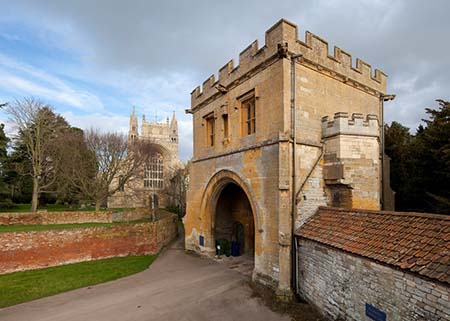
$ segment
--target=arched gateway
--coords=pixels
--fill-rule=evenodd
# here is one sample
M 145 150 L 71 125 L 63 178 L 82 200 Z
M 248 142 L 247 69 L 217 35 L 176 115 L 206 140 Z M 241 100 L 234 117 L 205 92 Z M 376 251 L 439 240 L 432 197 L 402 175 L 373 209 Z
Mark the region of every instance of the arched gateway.
M 203 197 L 201 207 L 202 216 L 208 219 L 203 223 L 207 224 L 206 228 L 209 232 L 206 240 L 204 240 L 204 246 L 208 248 L 208 253 L 215 254 L 217 251 L 217 245 L 220 245 L 222 250 L 233 256 L 239 256 L 244 255 L 253 259 L 255 254 L 255 248 L 259 245 L 260 239 L 259 235 L 262 231 L 260 219 L 260 210 L 254 199 L 252 190 L 246 182 L 237 174 L 228 170 L 221 170 L 212 176 L 207 185 Z
M 248 199 L 245 193 L 239 186 L 234 183 L 229 183 L 223 187 L 218 197 L 213 215 L 212 230 L 215 241 L 215 245 L 218 253 L 235 256 L 239 256 L 244 255 L 253 257 L 254 253 L 254 222 L 252 210 Z

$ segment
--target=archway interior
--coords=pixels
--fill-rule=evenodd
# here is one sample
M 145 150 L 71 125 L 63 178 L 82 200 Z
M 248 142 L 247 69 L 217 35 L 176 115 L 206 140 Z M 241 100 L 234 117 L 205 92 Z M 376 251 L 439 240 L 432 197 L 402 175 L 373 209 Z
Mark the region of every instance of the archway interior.
M 253 215 L 250 203 L 244 191 L 237 185 L 233 183 L 229 183 L 223 189 L 218 198 L 215 213 L 214 235 L 217 251 L 217 245 L 221 245 L 222 254 L 229 254 L 233 256 L 240 256 L 244 255 L 252 259 L 254 255 L 255 232 Z

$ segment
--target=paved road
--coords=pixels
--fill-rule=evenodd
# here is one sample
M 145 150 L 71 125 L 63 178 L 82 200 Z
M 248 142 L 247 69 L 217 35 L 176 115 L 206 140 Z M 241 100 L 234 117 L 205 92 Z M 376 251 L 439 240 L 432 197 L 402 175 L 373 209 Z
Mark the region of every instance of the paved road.
M 22 304 L 0 310 L 0 321 L 65 321 L 84 320 L 89 321 L 168 320 L 193 320 L 198 321 L 205 320 L 291 320 L 288 316 L 275 313 L 270 310 L 258 299 L 252 296 L 252 292 L 245 282 L 245 277 L 237 272 L 211 260 L 195 257 L 184 253 L 180 239 L 163 253 L 146 271 L 118 280 L 87 288 L 80 289 Z

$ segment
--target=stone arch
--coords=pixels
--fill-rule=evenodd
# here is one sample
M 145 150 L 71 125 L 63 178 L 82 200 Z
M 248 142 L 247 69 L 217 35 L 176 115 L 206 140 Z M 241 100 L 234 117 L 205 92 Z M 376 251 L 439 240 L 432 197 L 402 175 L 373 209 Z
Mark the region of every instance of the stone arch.
M 235 184 L 241 188 L 245 194 L 250 204 L 253 215 L 255 228 L 259 233 L 263 232 L 261 217 L 262 213 L 252 189 L 245 178 L 233 171 L 226 169 L 222 169 L 214 174 L 209 180 L 204 191 L 201 203 L 201 213 L 206 213 L 210 215 L 211 223 L 209 227 L 211 235 L 213 234 L 215 215 L 215 207 L 218 199 L 221 193 L 226 186 L 231 183 Z
M 157 143 L 153 142 L 149 142 L 149 146 L 153 149 L 159 153 L 163 156 L 164 160 L 168 159 L 171 157 L 171 153 L 170 152 L 164 145 Z

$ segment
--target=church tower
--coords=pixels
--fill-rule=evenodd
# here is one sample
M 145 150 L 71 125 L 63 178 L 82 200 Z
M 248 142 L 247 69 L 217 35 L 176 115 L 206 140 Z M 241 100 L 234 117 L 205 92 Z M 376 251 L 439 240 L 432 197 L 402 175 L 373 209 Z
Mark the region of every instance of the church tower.
M 130 141 L 136 140 L 138 137 L 138 121 L 135 110 L 135 108 L 133 105 L 133 110 L 131 115 L 130 118 L 129 134 L 128 137 Z
M 158 122 L 156 118 L 154 122 L 146 120 L 145 115 L 142 115 L 140 127 L 139 126 L 138 117 L 134 106 L 129 121 L 129 127 L 128 136 L 129 142 L 138 141 L 148 143 L 150 156 L 149 160 L 144 164 L 139 172 L 140 174 L 132 178 L 125 184 L 124 188 L 108 198 L 108 207 L 113 208 L 148 207 L 153 201 L 163 207 L 173 206 L 177 205 L 175 197 L 172 191 L 175 187 L 172 180 L 177 172 L 183 165 L 178 158 L 178 126 L 175 113 L 164 121 Z M 114 181 L 119 183 L 119 177 Z
M 172 118 L 170 122 L 169 131 L 170 129 L 169 135 L 170 143 L 172 146 L 172 150 L 174 154 L 174 158 L 175 156 L 178 160 L 178 126 L 175 114 L 175 112 L 173 112 Z

